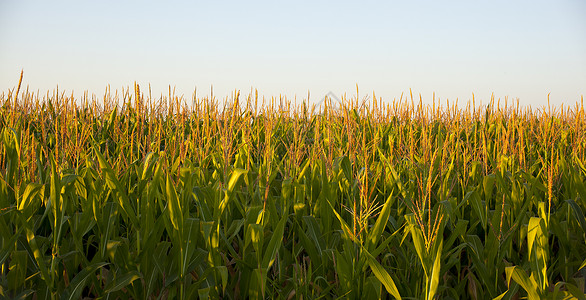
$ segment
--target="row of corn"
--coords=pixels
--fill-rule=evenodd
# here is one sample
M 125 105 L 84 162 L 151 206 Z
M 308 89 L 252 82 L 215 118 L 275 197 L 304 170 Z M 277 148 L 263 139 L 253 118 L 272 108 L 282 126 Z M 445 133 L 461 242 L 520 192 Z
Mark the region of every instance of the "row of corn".
M 223 102 L 206 97 L 187 100 L 172 93 L 156 98 L 135 87 L 78 99 L 57 90 L 44 95 L 14 88 L 0 95 L 0 297 L 26 299 L 207 299 L 275 298 L 280 299 L 402 299 L 585 299 L 586 233 L 586 118 L 582 102 L 570 107 L 529 108 L 493 99 L 483 106 L 474 99 L 464 106 L 448 102 L 427 104 L 411 95 L 389 102 L 373 96 L 345 98 L 339 103 L 327 99 L 319 105 L 299 104 L 283 98 L 263 99 L 256 92 L 244 97 L 237 92 Z

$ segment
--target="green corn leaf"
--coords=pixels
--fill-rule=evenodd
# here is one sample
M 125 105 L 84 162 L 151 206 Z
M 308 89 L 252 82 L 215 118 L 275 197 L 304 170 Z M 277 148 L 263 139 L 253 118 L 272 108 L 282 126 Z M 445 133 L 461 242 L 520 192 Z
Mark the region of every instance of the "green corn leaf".
M 265 251 L 262 262 L 262 270 L 268 273 L 269 268 L 273 265 L 278 249 L 280 248 L 283 237 L 284 229 L 288 218 L 286 213 L 284 213 L 281 219 L 274 230 L 268 245 Z
M 345 180 L 351 181 L 352 179 L 352 168 L 351 163 L 348 157 L 349 156 L 344 156 L 340 161 L 340 167 L 343 172 L 344 176 L 347 179 Z
M 541 218 L 532 217 L 529 222 L 528 227 L 528 233 L 527 235 L 529 258 L 534 276 L 537 276 L 537 281 L 540 285 L 540 290 L 544 290 L 548 287 L 546 263 L 547 255 L 547 238 L 545 234 L 545 221 Z
M 265 295 L 266 286 L 261 277 L 266 278 L 265 271 L 255 268 L 250 276 L 248 291 L 248 299 L 264 299 Z
M 205 287 L 207 288 L 198 289 L 198 293 L 199 299 L 210 299 L 210 287 Z
M 108 122 L 105 128 L 107 129 L 104 131 L 103 132 L 103 138 L 107 138 L 106 134 L 110 133 L 114 124 L 116 119 L 118 106 L 115 106 L 110 115 L 108 119 Z
M 572 296 L 579 300 L 586 300 L 586 295 L 584 292 L 580 291 L 580 289 L 574 285 L 567 283 L 565 283 L 565 286 L 571 296 Z M 572 297 L 567 297 L 570 298 Z
M 298 183 L 302 183 L 303 177 L 304 179 L 307 173 L 310 168 L 310 160 L 307 160 L 302 168 L 302 169 L 298 176 L 297 177 L 297 181 Z
M 178 231 L 181 231 L 183 227 L 183 217 L 182 208 L 179 202 L 175 188 L 174 184 L 171 181 L 169 175 L 167 175 L 166 180 L 166 194 L 168 203 L 169 213 L 169 217 L 174 229 Z
M 262 249 L 262 245 L 263 231 L 264 227 L 260 224 L 249 224 L 250 236 L 250 241 L 252 242 L 254 250 L 260 255 Z
M 385 287 L 386 290 L 397 299 L 402 299 L 394 281 L 389 274 L 375 258 L 364 248 L 362 248 L 363 253 L 367 256 L 367 262 L 374 274 L 381 282 Z
M 16 300 L 21 300 L 32 299 L 28 297 L 36 292 L 33 290 L 26 290 L 17 295 L 13 298 L 11 299 Z M 0 292 L 0 296 L 4 296 L 1 294 Z
M 134 281 L 138 279 L 142 278 L 142 276 L 140 272 L 136 271 L 130 271 L 122 275 L 116 277 L 116 279 L 109 283 L 106 288 L 105 291 L 106 294 L 118 291 L 132 283 Z
M 377 248 L 373 251 L 371 253 L 374 257 L 378 257 L 380 255 L 386 250 L 387 250 L 388 245 L 392 242 L 395 236 L 396 235 L 400 233 L 401 228 L 399 228 L 393 233 L 389 236 L 384 239 L 378 246 L 377 244 Z M 404 223 L 403 227 L 405 225 Z
M 346 257 L 345 253 L 341 253 L 335 250 L 334 255 L 336 271 L 340 281 L 340 284 L 342 288 L 342 292 L 348 292 L 352 291 L 353 285 L 352 276 L 354 272 L 351 264 Z
M 539 224 L 542 219 L 540 218 L 532 217 L 529 222 L 528 229 L 527 237 L 528 249 L 529 256 L 533 255 L 532 254 L 532 250 L 534 246 L 535 242 L 535 238 L 537 234 L 541 234 L 541 231 L 539 227 L 540 224 Z
M 12 252 L 11 259 L 9 265 L 9 269 L 8 273 L 6 277 L 8 284 L 9 289 L 13 290 L 17 290 L 22 286 L 25 281 L 26 271 L 27 270 L 28 254 L 25 250 L 18 250 Z
M 229 193 L 232 193 L 239 182 L 243 178 L 241 177 L 247 173 L 247 170 L 241 169 L 234 169 L 231 176 L 229 181 L 228 188 Z
M 586 234 L 586 218 L 580 206 L 572 199 L 569 199 L 565 201 L 571 206 L 575 217 L 583 231 L 584 234 Z
M 393 193 L 391 193 L 387 199 L 375 223 L 375 224 L 369 232 L 366 244 L 366 248 L 370 251 L 373 251 L 377 244 L 378 238 L 379 240 L 385 228 L 388 221 L 391 210 L 391 208 Z
M 383 292 L 384 287 L 380 280 L 375 276 L 370 275 L 367 279 L 366 279 L 364 287 L 364 293 L 360 296 L 364 299 L 383 299 L 383 295 L 382 290 Z
M 483 228 L 486 229 L 487 227 L 487 219 L 486 210 L 482 201 L 480 197 L 476 191 L 472 191 L 472 192 L 467 193 L 463 200 L 467 200 L 478 217 L 479 218 Z
M 216 269 L 220 274 L 221 279 L 222 281 L 222 285 L 223 291 L 225 291 L 228 281 L 228 271 L 226 266 L 217 266 Z
M 317 222 L 314 217 L 315 216 L 305 216 L 304 215 L 303 220 L 307 227 L 307 231 L 308 237 L 312 240 L 315 247 L 318 252 L 319 256 L 321 256 L 325 248 L 324 242 L 322 236 L 321 231 Z
M 80 299 L 84 288 L 85 288 L 87 279 L 91 277 L 91 276 L 95 276 L 95 272 L 99 269 L 109 264 L 105 262 L 96 262 L 84 268 L 81 272 L 77 273 L 73 279 L 70 283 L 69 287 L 65 290 L 61 296 L 61 299 L 65 299 L 69 300 L 76 299 Z
M 4 144 L 7 149 L 14 154 L 10 159 L 12 161 L 18 161 L 18 160 L 21 156 L 21 149 L 20 134 L 17 133 L 14 129 L 6 127 L 5 126 L 3 131 L 4 135 Z
M 297 231 L 296 233 L 299 238 L 299 241 L 305 252 L 306 251 L 307 252 L 310 258 L 312 263 L 314 266 L 318 266 L 322 264 L 322 256 L 318 251 L 316 247 L 316 243 L 311 239 L 308 237 L 306 233 L 301 226 L 297 226 Z
M 509 291 L 505 291 L 505 292 L 494 298 L 492 299 L 495 300 L 499 300 L 503 299 L 508 292 Z
M 183 267 L 182 274 L 187 274 L 190 270 L 186 269 L 193 260 L 198 250 L 197 245 L 199 231 L 200 227 L 200 221 L 194 218 L 187 218 L 185 220 L 183 232 L 184 232 L 183 240 L 184 244 L 184 248 Z
M 491 200 L 493 196 L 492 193 L 494 185 L 496 178 L 494 174 L 490 174 L 490 175 L 485 176 L 483 180 L 483 188 L 484 194 L 486 198 L 485 199 L 487 202 Z
M 352 229 L 351 231 L 349 227 L 347 224 L 340 215 L 334 208 L 330 201 L 328 199 L 327 201 L 332 211 L 340 223 L 342 227 L 342 229 L 343 235 L 346 240 L 349 240 L 359 244 L 359 242 L 353 234 Z
M 126 190 L 120 183 L 116 176 L 114 171 L 109 164 L 94 145 L 94 152 L 98 160 L 99 165 L 105 177 L 107 184 L 112 191 L 116 193 L 118 202 L 120 206 L 135 228 L 140 228 L 140 224 L 132 207 L 128 196 Z
M 236 187 L 243 177 L 243 175 L 247 173 L 247 171 L 242 169 L 235 169 L 232 173 L 228 184 L 228 188 L 226 192 L 224 197 L 220 203 L 218 208 L 219 214 L 215 217 L 219 220 L 224 211 L 227 206 L 229 201 L 234 198 L 233 194 Z
M 104 215 L 108 217 L 99 219 L 100 224 L 102 228 L 104 228 L 100 235 L 100 249 L 101 257 L 104 258 L 106 257 L 107 247 L 108 242 L 110 238 L 111 234 L 115 229 L 114 226 L 117 216 L 118 212 L 117 207 L 115 203 L 109 202 L 103 207 Z
M 437 253 L 436 251 L 434 263 L 430 273 L 431 277 L 428 278 L 427 287 L 427 292 L 426 299 L 430 300 L 434 299 L 436 293 L 439 285 L 439 281 L 441 265 L 441 258 L 442 254 L 443 240 L 442 240 L 437 248 Z
M 415 225 L 415 221 L 413 216 L 409 214 L 408 219 L 410 224 L 408 228 L 413 240 L 413 244 L 415 248 L 423 268 L 426 276 L 430 276 L 430 271 L 432 267 L 429 263 L 433 263 L 428 259 L 425 243 L 421 229 Z
M 54 285 L 51 281 L 51 276 L 49 275 L 49 271 L 45 262 L 45 259 L 41 252 L 41 251 L 36 241 L 36 237 L 30 229 L 26 228 L 25 230 L 27 239 L 34 258 L 39 269 L 41 273 L 42 278 L 50 289 Z
M 43 186 L 42 184 L 29 183 L 26 187 L 25 191 L 20 198 L 20 200 L 18 204 L 18 210 L 22 211 L 26 209 L 30 206 L 31 206 L 33 200 L 37 197 Z
M 5 239 L 6 243 L 0 251 L 0 265 L 2 265 L 10 255 L 13 250 L 13 246 L 17 240 L 17 239 L 21 237 L 21 234 L 24 229 L 25 231 L 24 227 L 20 227 L 15 234 L 10 237 L 10 239 L 6 240 Z
M 539 294 L 537 291 L 541 288 L 535 284 L 537 283 L 532 282 L 525 272 L 525 271 L 515 266 L 505 267 L 507 283 L 510 287 L 511 278 L 524 289 L 528 294 L 529 300 L 537 300 L 541 299 Z

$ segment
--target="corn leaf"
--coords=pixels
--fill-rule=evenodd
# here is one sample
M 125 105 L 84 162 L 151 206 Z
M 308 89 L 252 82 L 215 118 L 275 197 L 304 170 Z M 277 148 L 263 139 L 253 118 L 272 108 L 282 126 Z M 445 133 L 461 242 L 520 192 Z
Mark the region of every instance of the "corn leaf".
M 385 287 L 386 290 L 396 299 L 402 299 L 398 290 L 393 280 L 389 274 L 367 250 L 363 248 L 362 251 L 367 257 L 368 264 L 375 275 L 381 282 Z

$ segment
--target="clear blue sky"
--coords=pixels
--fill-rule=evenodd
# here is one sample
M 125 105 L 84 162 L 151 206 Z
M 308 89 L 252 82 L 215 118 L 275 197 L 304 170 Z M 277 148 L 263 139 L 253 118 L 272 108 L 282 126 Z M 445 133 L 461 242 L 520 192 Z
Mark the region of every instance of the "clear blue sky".
M 302 99 L 310 92 L 314 102 L 327 93 L 354 95 L 357 83 L 362 96 L 373 91 L 385 100 L 397 98 L 410 88 L 430 103 L 433 91 L 437 98 L 466 101 L 473 93 L 486 104 L 492 92 L 499 98 L 520 99 L 521 104 L 544 105 L 550 92 L 552 103 L 575 104 L 586 91 L 586 0 L 532 1 L 237 1 L 32 1 L 1 0 L 0 5 L 0 89 L 4 92 L 16 85 L 21 68 L 25 73 L 24 84 L 42 93 L 56 88 L 80 95 L 84 89 L 101 96 L 108 83 L 113 89 L 130 86 L 136 81 L 145 89 L 150 82 L 154 95 L 167 94 L 168 85 L 175 86 L 178 93 L 190 98 L 195 86 L 199 96 L 209 95 L 211 84 L 217 97 L 223 99 L 237 88 L 246 94 L 255 87 L 261 95 L 270 96 L 281 94 Z

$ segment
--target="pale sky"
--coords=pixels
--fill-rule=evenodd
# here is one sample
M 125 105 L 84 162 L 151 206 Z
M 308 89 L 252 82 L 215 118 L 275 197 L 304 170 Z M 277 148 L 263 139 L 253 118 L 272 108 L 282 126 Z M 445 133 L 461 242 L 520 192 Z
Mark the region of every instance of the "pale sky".
M 497 98 L 520 99 L 520 104 L 545 105 L 549 92 L 552 104 L 575 104 L 586 91 L 586 0 L 531 1 L 237 1 L 78 1 L 0 0 L 0 91 L 5 92 L 16 86 L 20 72 L 24 68 L 24 85 L 42 93 L 57 88 L 79 96 L 85 90 L 101 96 L 109 83 L 114 90 L 140 83 L 143 91 L 151 84 L 153 96 L 166 95 L 169 84 L 189 100 L 196 86 L 198 96 L 208 96 L 212 84 L 216 98 L 223 99 L 237 89 L 246 95 L 253 87 L 266 97 L 281 95 L 302 100 L 310 93 L 310 100 L 317 101 L 327 93 L 355 95 L 357 83 L 361 97 L 374 92 L 388 102 L 411 89 L 429 104 L 435 91 L 437 99 L 465 102 L 474 94 L 486 104 L 493 92 Z

